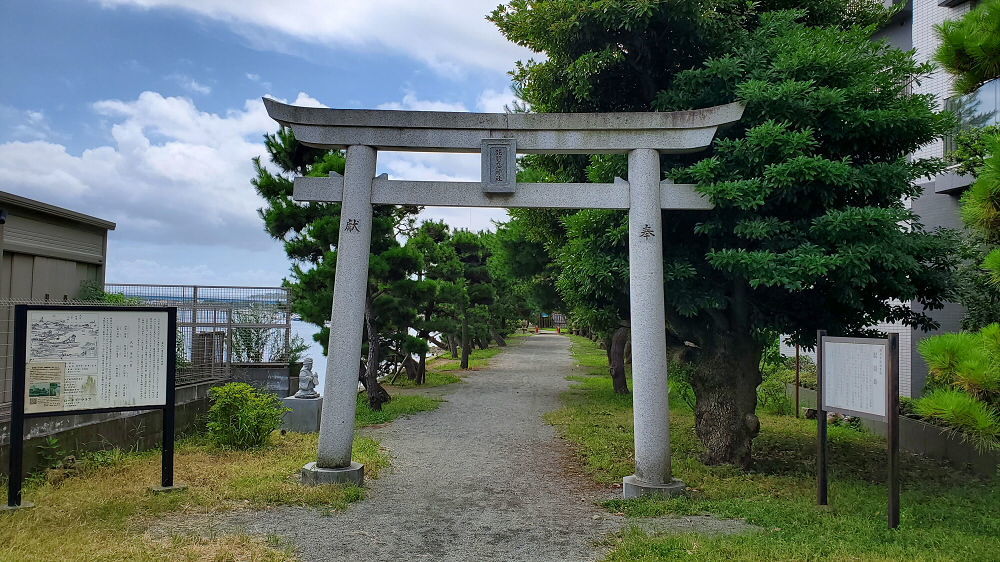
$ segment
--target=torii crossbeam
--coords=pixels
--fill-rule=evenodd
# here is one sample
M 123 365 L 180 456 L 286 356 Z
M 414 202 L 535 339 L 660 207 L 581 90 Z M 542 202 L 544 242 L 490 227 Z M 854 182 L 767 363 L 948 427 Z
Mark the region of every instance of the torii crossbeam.
M 301 143 L 322 149 L 348 149 L 344 176 L 295 178 L 295 201 L 342 201 L 340 235 L 317 462 L 307 464 L 302 473 L 305 483 L 363 482 L 363 466 L 351 460 L 371 234 L 373 204 L 526 208 L 584 208 L 629 209 L 630 304 L 633 347 L 633 394 L 636 473 L 623 480 L 625 498 L 646 494 L 672 494 L 683 490 L 683 484 L 671 477 L 661 224 L 661 210 L 711 210 L 712 205 L 691 186 L 661 181 L 660 154 L 693 152 L 709 147 L 719 127 L 739 121 L 744 107 L 737 103 L 690 111 L 651 113 L 598 113 L 503 114 L 311 108 L 290 106 L 265 97 L 265 107 L 272 118 L 291 129 Z M 620 153 L 628 154 L 628 179 L 606 184 L 516 183 L 515 153 L 571 154 Z M 447 182 L 394 180 L 375 174 L 377 150 L 436 152 L 482 152 L 482 182 Z

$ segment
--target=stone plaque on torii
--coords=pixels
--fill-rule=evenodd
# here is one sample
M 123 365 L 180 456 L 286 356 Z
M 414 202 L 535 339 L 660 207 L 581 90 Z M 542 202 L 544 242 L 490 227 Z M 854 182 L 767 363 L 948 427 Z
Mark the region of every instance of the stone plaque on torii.
M 661 181 L 660 153 L 688 153 L 709 147 L 719 127 L 739 121 L 744 107 L 736 103 L 690 111 L 649 113 L 593 113 L 497 114 L 380 110 L 347 110 L 290 106 L 265 97 L 267 113 L 280 124 L 291 128 L 297 140 L 311 147 L 348 150 L 344 176 L 295 178 L 295 201 L 341 202 L 341 232 L 338 251 L 327 366 L 317 460 L 301 471 L 305 483 L 363 482 L 363 466 L 351 459 L 371 235 L 372 205 L 456 206 L 513 208 L 622 209 L 629 210 L 629 283 L 633 353 L 633 393 L 636 474 L 624 478 L 623 493 L 626 498 L 648 493 L 670 494 L 684 489 L 671 473 L 661 223 L 661 210 L 707 210 L 713 207 L 693 186 Z M 515 153 L 572 154 L 623 153 L 628 155 L 628 181 L 618 178 L 612 183 L 516 183 Z M 431 152 L 482 153 L 481 182 L 406 181 L 375 175 L 377 150 Z

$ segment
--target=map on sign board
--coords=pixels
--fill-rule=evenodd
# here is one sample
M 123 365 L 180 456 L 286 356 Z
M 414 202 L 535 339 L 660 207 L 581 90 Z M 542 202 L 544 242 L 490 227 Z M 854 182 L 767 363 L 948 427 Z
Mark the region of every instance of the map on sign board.
M 887 340 L 858 338 L 835 338 L 829 337 L 823 339 L 822 376 L 822 409 L 845 414 L 883 419 L 886 414 L 887 370 Z
M 124 311 L 29 310 L 27 320 L 25 380 L 25 413 L 49 412 L 165 404 L 168 375 L 168 340 L 169 324 L 167 312 L 142 310 Z

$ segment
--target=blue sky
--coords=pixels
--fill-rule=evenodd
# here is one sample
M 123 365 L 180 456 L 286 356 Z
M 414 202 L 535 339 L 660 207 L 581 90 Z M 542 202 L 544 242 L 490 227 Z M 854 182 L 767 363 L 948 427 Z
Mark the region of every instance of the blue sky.
M 294 103 L 335 107 L 499 112 L 513 99 L 506 71 L 533 54 L 506 41 L 484 17 L 499 1 L 441 0 L 295 0 L 35 0 L 4 3 L 0 11 L 0 77 L 0 189 L 118 222 L 109 244 L 108 281 L 123 282 L 261 285 L 279 284 L 289 267 L 280 245 L 264 233 L 255 210 L 262 204 L 250 185 L 252 156 L 263 154 L 262 135 L 275 129 L 259 101 L 264 94 Z M 378 170 L 400 179 L 478 180 L 479 164 L 477 155 L 382 153 Z M 444 219 L 456 227 L 487 228 L 503 211 L 433 208 L 425 216 Z

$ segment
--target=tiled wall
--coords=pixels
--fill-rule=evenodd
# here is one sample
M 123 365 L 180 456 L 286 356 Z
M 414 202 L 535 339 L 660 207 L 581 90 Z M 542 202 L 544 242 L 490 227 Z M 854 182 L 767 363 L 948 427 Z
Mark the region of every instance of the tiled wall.
M 933 27 L 947 20 L 959 18 L 970 9 L 971 2 L 967 2 L 954 7 L 946 7 L 938 6 L 938 0 L 913 0 L 912 21 L 912 45 L 916 52 L 916 59 L 921 62 L 932 60 L 939 43 Z M 938 71 L 929 77 L 922 79 L 920 84 L 914 84 L 914 93 L 930 93 L 936 95 L 940 104 L 953 95 L 951 77 L 945 71 Z M 943 141 L 937 141 L 924 147 L 914 154 L 918 157 L 939 157 L 943 155 Z

